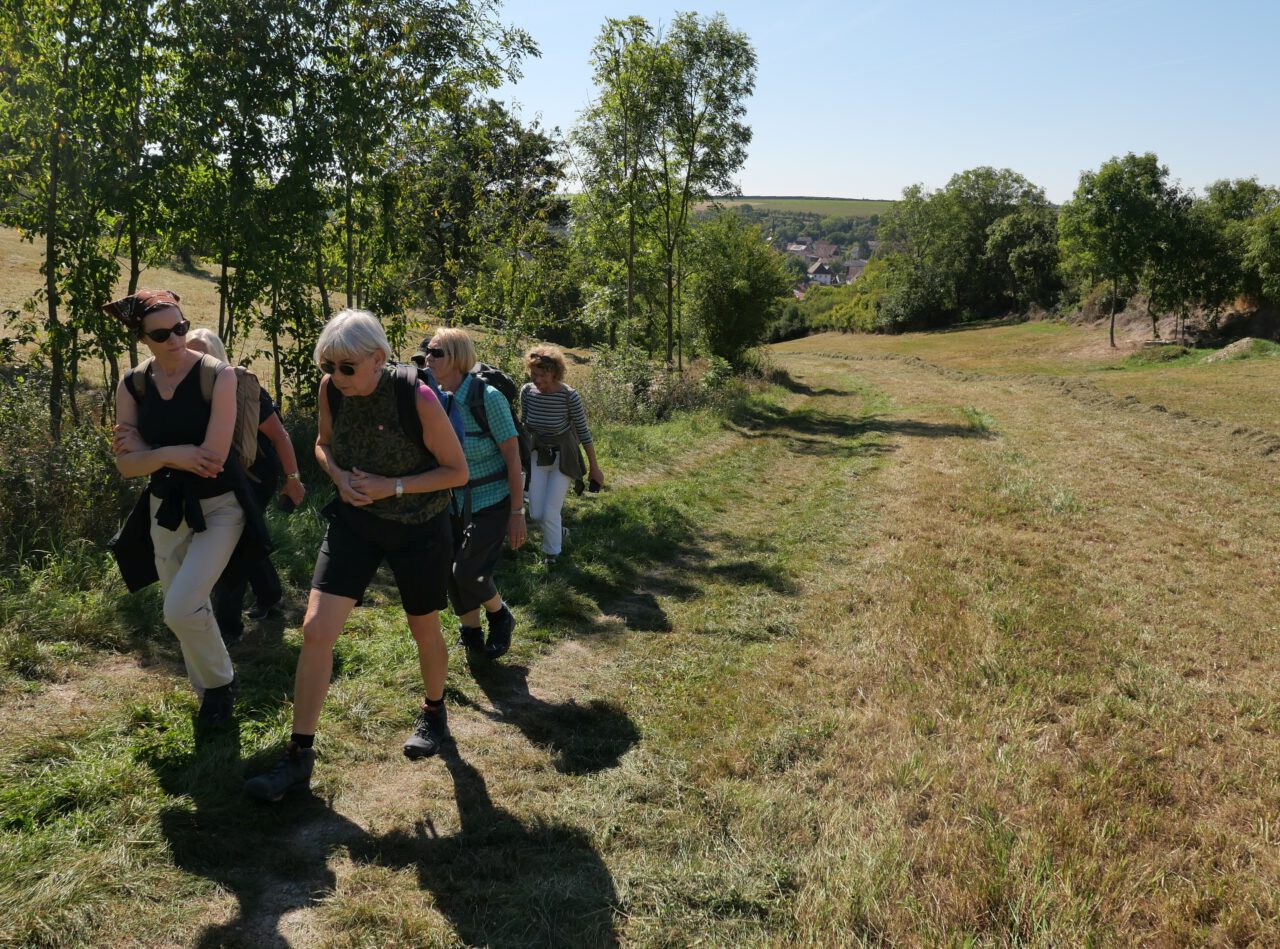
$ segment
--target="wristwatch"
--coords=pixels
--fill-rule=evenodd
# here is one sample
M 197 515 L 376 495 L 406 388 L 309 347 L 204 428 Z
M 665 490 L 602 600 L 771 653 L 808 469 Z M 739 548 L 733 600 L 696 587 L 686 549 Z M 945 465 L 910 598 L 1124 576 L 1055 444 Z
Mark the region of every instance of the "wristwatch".
M 294 480 L 301 481 L 300 471 L 295 471 L 285 475 L 286 480 Z
M 404 486 L 402 478 L 395 478 L 395 494 L 396 498 L 402 498 L 404 491 Z
M 511 510 L 510 516 L 525 516 L 526 510 L 523 506 L 520 508 Z

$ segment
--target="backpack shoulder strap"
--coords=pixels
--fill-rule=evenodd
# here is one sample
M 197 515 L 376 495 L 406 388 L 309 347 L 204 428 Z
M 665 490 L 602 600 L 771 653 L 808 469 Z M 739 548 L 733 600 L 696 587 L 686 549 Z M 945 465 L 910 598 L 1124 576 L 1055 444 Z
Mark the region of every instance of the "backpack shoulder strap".
M 471 388 L 468 393 L 467 406 L 483 434 L 487 436 L 491 436 L 491 428 L 489 423 L 485 401 L 486 391 L 488 387 L 486 382 L 475 373 L 471 373 Z
M 146 393 L 146 381 L 147 373 L 154 361 L 154 357 L 148 357 L 126 372 L 125 379 L 127 387 L 136 402 L 141 402 Z
M 416 443 L 421 443 L 423 439 L 423 430 L 416 406 L 417 390 L 421 376 L 415 364 L 396 364 L 393 382 L 396 396 L 397 411 L 402 430 L 408 438 Z M 435 393 L 440 396 L 439 389 Z
M 202 397 L 206 403 L 212 403 L 213 391 L 218 373 L 227 365 L 210 354 L 206 353 L 201 355 L 200 361 L 196 368 L 199 374 L 199 380 Z

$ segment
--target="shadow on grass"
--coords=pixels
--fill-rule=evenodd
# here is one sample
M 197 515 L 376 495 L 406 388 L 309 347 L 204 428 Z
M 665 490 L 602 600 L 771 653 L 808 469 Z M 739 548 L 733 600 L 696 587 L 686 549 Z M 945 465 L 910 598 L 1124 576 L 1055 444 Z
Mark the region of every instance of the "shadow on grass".
M 524 823 L 492 801 L 482 775 L 459 755 L 455 746 L 447 746 L 440 755 L 453 780 L 460 823 L 459 833 L 440 838 L 428 814 L 409 832 L 400 829 L 376 838 L 365 837 L 350 847 L 352 859 L 397 869 L 416 868 L 420 886 L 431 893 L 436 907 L 448 918 L 462 944 L 507 947 L 538 945 L 610 947 L 619 945 L 613 923 L 619 901 L 610 874 L 585 831 L 547 819 Z
M 856 392 L 831 388 L 814 388 L 796 379 L 785 369 L 775 369 L 770 375 L 770 380 L 790 392 L 812 397 L 833 396 L 855 396 Z
M 869 434 L 879 434 L 921 438 L 992 438 L 994 433 L 969 426 L 894 418 L 876 414 L 856 417 L 807 409 L 789 412 L 782 407 L 756 402 L 741 405 L 730 417 L 729 426 L 746 438 L 782 438 L 793 442 L 793 450 L 804 454 L 837 455 L 881 453 L 893 450 L 892 446 L 859 444 L 859 439 Z
M 162 742 L 140 753 L 175 802 L 161 814 L 161 827 L 177 867 L 211 881 L 234 896 L 238 904 L 234 919 L 207 927 L 192 944 L 202 948 L 280 949 L 291 945 L 280 927 L 285 914 L 321 903 L 333 894 L 337 881 L 329 861 L 342 850 L 356 862 L 417 871 L 420 886 L 431 893 L 433 904 L 449 920 L 462 944 L 499 946 L 564 945 L 616 946 L 613 921 L 618 901 L 611 877 L 585 831 L 550 821 L 523 822 L 491 801 L 483 777 L 450 746 L 440 754 L 453 780 L 461 828 L 457 834 L 440 837 L 429 813 L 412 828 L 374 836 L 311 793 L 295 795 L 276 805 L 259 805 L 240 796 L 239 734 L 229 730 L 198 740 L 194 751 L 176 752 Z
M 529 667 L 499 663 L 468 653 L 467 662 L 473 678 L 496 710 L 496 714 L 477 708 L 479 712 L 497 721 L 513 723 L 531 743 L 548 749 L 553 753 L 556 770 L 562 773 L 578 775 L 591 774 L 617 766 L 619 759 L 639 740 L 640 732 L 624 711 L 615 704 L 599 700 L 580 704 L 573 700 L 561 703 L 547 702 L 531 695 L 528 684 Z

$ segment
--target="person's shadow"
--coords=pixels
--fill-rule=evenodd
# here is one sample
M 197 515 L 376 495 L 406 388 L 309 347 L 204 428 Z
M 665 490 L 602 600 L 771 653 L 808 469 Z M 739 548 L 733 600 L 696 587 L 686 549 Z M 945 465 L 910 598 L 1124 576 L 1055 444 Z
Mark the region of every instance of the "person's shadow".
M 534 744 L 549 750 L 553 754 L 556 771 L 576 775 L 590 774 L 617 766 L 620 759 L 640 738 L 640 733 L 626 713 L 615 704 L 596 699 L 581 704 L 571 699 L 562 703 L 550 703 L 533 696 L 528 687 L 529 667 L 496 662 L 468 653 L 467 662 L 472 676 L 496 711 L 492 712 L 470 703 L 472 707 L 494 720 L 513 724 Z
M 196 735 L 194 749 L 185 734 L 156 732 L 141 736 L 136 755 L 152 767 L 173 803 L 161 813 L 161 828 L 176 867 L 214 882 L 238 900 L 234 919 L 206 927 L 192 945 L 202 948 L 288 949 L 290 944 L 280 925 L 286 914 L 315 905 L 333 894 L 336 878 L 329 865 L 334 853 L 345 850 L 354 861 L 417 870 L 419 881 L 464 943 L 494 946 L 540 945 L 617 946 L 614 923 L 618 900 L 608 871 L 584 830 L 538 819 L 527 825 L 492 802 L 482 777 L 450 744 L 440 755 L 454 782 L 460 827 L 458 833 L 440 838 L 428 814 L 411 831 L 402 829 L 375 837 L 312 793 L 292 795 L 276 805 L 261 805 L 243 797 L 239 734 L 234 728 Z
M 397 830 L 376 838 L 364 837 L 349 846 L 352 859 L 398 869 L 416 867 L 421 888 L 432 893 L 437 908 L 448 918 L 462 944 L 498 947 L 559 946 L 610 947 L 619 945 L 614 926 L 619 901 L 610 875 L 587 834 L 578 828 L 544 819 L 526 824 L 492 802 L 482 776 L 449 744 L 439 754 L 453 779 L 460 822 L 458 834 L 439 837 L 428 814 L 411 831 Z

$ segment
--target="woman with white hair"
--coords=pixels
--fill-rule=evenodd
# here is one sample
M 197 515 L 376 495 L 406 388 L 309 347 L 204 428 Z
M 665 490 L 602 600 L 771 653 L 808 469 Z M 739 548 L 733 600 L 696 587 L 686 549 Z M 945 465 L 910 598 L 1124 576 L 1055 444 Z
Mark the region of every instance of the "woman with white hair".
M 246 782 L 245 792 L 254 798 L 273 801 L 309 786 L 316 755 L 314 738 L 332 673 L 333 649 L 348 617 L 384 560 L 391 567 L 418 655 L 425 693 L 414 730 L 402 748 L 409 759 L 433 756 L 450 739 L 443 697 L 448 659 L 438 613 L 447 603 L 452 547 L 448 510 L 451 489 L 467 483 L 467 468 L 462 449 L 445 412 L 429 386 L 418 384 L 414 367 L 398 367 L 388 361 L 392 350 L 379 321 L 368 311 L 344 310 L 333 317 L 322 331 L 313 354 L 321 372 L 316 459 L 338 489 L 339 497 L 324 510 L 330 522 L 318 556 L 303 626 L 303 643 L 296 670 L 292 734 L 283 757 L 271 770 Z M 414 410 L 406 416 L 400 408 L 407 391 Z
M 283 591 L 279 576 L 268 554 L 252 558 L 234 556 L 213 589 L 212 601 L 222 638 L 228 643 L 235 643 L 243 634 L 242 608 L 246 587 L 252 587 L 257 603 L 249 613 L 251 619 L 264 619 L 282 599 Z M 273 401 L 265 389 L 259 389 L 259 428 L 257 458 L 248 471 L 256 480 L 251 482 L 252 492 L 260 509 L 265 510 L 275 493 L 282 473 L 285 481 L 279 493 L 292 508 L 303 502 L 306 492 L 301 480 L 296 452 Z M 229 363 L 224 345 L 218 335 L 206 328 L 194 328 L 186 336 L 187 348 L 198 353 L 208 353 L 224 363 Z

